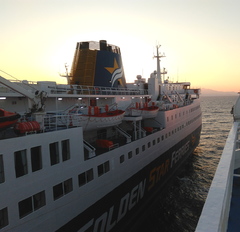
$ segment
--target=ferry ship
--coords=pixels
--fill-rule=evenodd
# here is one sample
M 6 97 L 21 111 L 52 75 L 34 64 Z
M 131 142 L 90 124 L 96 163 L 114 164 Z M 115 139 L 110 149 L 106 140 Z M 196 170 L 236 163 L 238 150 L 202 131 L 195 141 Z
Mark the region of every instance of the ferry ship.
M 77 231 L 81 232 L 129 231 L 134 221 L 136 222 L 149 203 L 158 195 L 162 193 L 165 187 L 181 168 L 197 146 L 199 142 L 202 123 L 202 116 L 199 97 L 200 89 L 191 88 L 189 82 L 171 82 L 165 76 L 166 70 L 161 71 L 160 58 L 166 56 L 159 52 L 159 45 L 155 57 L 157 61 L 157 70 L 152 73 L 147 80 L 138 75 L 134 83 L 126 83 L 121 56 L 120 48 L 103 40 L 97 42 L 89 41 L 77 43 L 70 74 L 66 66 L 67 84 L 60 85 L 50 81 L 40 81 L 36 83 L 24 80 L 20 81 L 0 76 L 0 109 L 21 116 L 11 126 L 1 131 L 0 142 L 0 231 Z
M 234 122 L 228 136 L 224 149 L 211 185 L 201 214 L 196 228 L 196 232 L 215 231 L 239 231 L 240 225 L 239 217 L 240 209 L 240 164 L 240 94 L 232 110 Z

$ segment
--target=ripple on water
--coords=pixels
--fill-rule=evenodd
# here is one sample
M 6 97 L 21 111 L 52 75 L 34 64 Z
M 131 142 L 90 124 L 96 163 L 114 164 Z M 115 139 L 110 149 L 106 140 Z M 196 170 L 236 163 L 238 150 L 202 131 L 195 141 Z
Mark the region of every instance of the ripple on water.
M 232 125 L 232 115 L 229 113 L 233 104 L 235 103 L 237 96 L 235 97 L 202 97 L 201 102 L 203 121 L 201 137 L 199 146 L 195 150 L 188 162 L 183 169 L 182 174 L 175 178 L 172 185 L 168 187 L 166 194 L 162 197 L 158 199 L 156 203 L 150 208 L 148 215 L 141 227 L 141 231 L 158 232 L 187 232 L 194 231 L 196 226 L 210 186 L 218 164 L 227 137 Z

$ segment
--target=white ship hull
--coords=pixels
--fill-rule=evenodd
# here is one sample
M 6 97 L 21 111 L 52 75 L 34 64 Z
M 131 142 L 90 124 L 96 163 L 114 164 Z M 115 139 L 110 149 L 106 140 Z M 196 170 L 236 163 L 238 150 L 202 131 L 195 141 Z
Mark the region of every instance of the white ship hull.
M 40 82 L 36 84 L 31 84 L 23 82 L 15 83 L 0 77 L 0 93 L 1 97 L 0 108 L 21 114 L 21 121 L 35 121 L 39 129 L 30 131 L 22 130 L 17 135 L 11 127 L 0 134 L 0 231 L 42 231 L 46 232 L 59 231 L 101 232 L 118 231 L 131 231 L 132 216 L 140 215 L 149 201 L 157 194 L 161 194 L 166 186 L 191 154 L 198 144 L 202 125 L 200 101 L 198 91 L 190 88 L 190 82 L 169 83 L 165 79 L 163 85 L 154 72 L 147 82 L 139 77 L 135 83 L 126 84 L 122 66 L 119 48 L 100 41 L 100 50 L 89 49 L 91 42 L 78 43 L 73 64 L 73 74 L 69 81 L 69 85 L 57 85 L 51 82 Z M 124 116 L 124 112 L 128 110 L 133 104 L 146 105 L 151 101 L 153 105 L 158 105 L 162 108 L 146 114 Z M 102 112 L 111 113 L 114 106 L 117 110 L 123 112 L 119 115 L 100 117 L 98 109 Z M 89 110 L 88 115 L 73 114 L 71 109 Z M 92 60 L 93 68 L 90 76 L 83 76 L 81 72 L 89 73 L 89 59 Z M 96 85 L 89 86 L 78 83 L 88 81 Z M 87 55 L 86 64 L 83 60 Z
M 5 227 L 2 231 L 11 231 L 16 227 L 20 231 L 54 231 L 63 227 L 62 231 L 67 231 L 63 228 L 72 228 L 67 223 L 79 215 L 83 214 L 81 222 L 74 231 L 86 231 L 82 228 L 88 227 L 93 229 L 101 220 L 109 224 L 109 228 L 122 225 L 121 221 L 125 221 L 139 204 L 149 198 L 156 191 L 160 191 L 170 178 L 191 153 L 197 145 L 199 140 L 201 127 L 201 114 L 199 109 L 184 119 L 173 122 L 173 126 L 155 133 L 126 145 L 105 153 L 92 159 L 84 160 L 84 155 L 83 132 L 81 127 L 70 129 L 67 133 L 63 130 L 28 136 L 20 137 L 9 140 L 0 140 L 1 154 L 8 158 L 5 163 L 9 168 L 5 170 L 5 176 L 9 178 L 6 182 L 0 185 L 5 191 L 0 191 L 0 209 L 8 206 L 9 220 L 14 221 L 14 226 Z M 19 220 L 18 204 L 24 199 L 42 191 L 46 193 L 46 205 L 38 210 L 34 210 L 26 216 Z M 52 166 L 50 162 L 49 144 L 56 142 L 60 142 L 68 139 L 70 142 L 71 159 L 66 161 L 60 160 L 58 164 Z M 14 152 L 27 149 L 29 174 L 19 178 L 15 178 L 14 157 Z M 40 171 L 35 173 L 31 171 L 30 154 L 30 148 L 39 146 L 41 146 L 43 157 L 42 163 L 44 168 Z M 56 200 L 53 199 L 53 186 L 71 178 L 73 185 L 73 191 Z M 94 179 L 79 188 L 78 175 L 92 168 L 93 170 Z M 110 170 L 102 176 L 98 177 L 98 165 L 109 161 Z M 178 109 L 168 112 L 169 116 L 178 114 L 182 111 L 188 111 L 195 106 L 190 106 L 185 109 Z M 95 212 L 94 204 L 98 205 L 109 205 L 99 212 Z M 123 205 L 123 201 L 128 202 L 128 209 L 122 208 L 122 214 L 115 215 Z M 118 162 L 123 154 L 126 160 L 122 163 Z M 101 217 L 111 217 L 113 221 L 110 222 Z M 85 215 L 84 212 L 91 209 L 93 212 Z M 129 159 L 128 155 L 131 150 L 133 157 Z M 195 119 L 192 123 L 187 125 L 191 119 Z M 136 154 L 136 149 L 139 149 L 139 154 Z M 115 216 L 111 216 L 113 209 Z M 143 147 L 145 144 L 145 151 L 142 151 Z M 115 192 L 116 188 L 122 189 Z M 8 192 L 7 196 L 4 192 Z

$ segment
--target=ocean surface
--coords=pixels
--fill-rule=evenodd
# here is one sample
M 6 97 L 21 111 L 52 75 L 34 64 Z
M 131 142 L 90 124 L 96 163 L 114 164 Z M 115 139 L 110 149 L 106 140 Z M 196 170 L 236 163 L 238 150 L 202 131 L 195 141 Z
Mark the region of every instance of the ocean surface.
M 223 96 L 217 97 L 213 96 L 209 97 L 205 96 L 201 96 L 202 120 L 202 129 L 200 142 L 198 146 L 179 175 L 174 179 L 172 184 L 167 189 L 165 195 L 160 197 L 150 206 L 147 214 L 140 226 L 141 231 L 154 232 L 188 232 L 195 231 L 207 194 L 213 178 L 227 138 L 233 122 L 233 118 L 230 112 L 238 96 Z

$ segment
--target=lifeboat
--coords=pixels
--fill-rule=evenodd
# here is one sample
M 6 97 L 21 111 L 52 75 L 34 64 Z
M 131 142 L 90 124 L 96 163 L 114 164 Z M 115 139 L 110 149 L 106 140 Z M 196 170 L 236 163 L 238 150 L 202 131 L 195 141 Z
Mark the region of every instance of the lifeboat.
M 82 129 L 86 131 L 89 130 L 93 130 L 99 128 L 104 128 L 121 124 L 122 121 L 125 113 L 125 111 L 121 110 L 106 111 L 106 112 L 101 113 L 98 107 L 94 107 L 94 108 L 93 112 L 89 107 L 88 112 L 88 114 L 71 114 L 69 115 L 70 119 L 69 120 L 70 124 L 68 125 L 73 126 L 80 126 L 84 128 Z
M 40 131 L 40 124 L 38 122 L 34 121 L 30 121 L 28 122 L 20 122 L 16 123 L 16 125 L 14 127 L 15 132 L 18 134 L 22 134 L 36 132 Z
M 142 104 L 136 103 L 136 106 L 129 109 L 129 115 L 132 116 L 142 116 L 143 119 L 151 118 L 155 118 L 156 117 L 159 110 L 159 107 L 158 107 L 153 104 L 151 105 L 153 106 L 148 106 L 146 102 L 142 108 L 141 105 Z
M 20 115 L 16 113 L 9 112 L 2 109 L 0 109 L 0 130 L 2 130 L 12 126 L 17 122 L 18 118 L 20 118 Z

